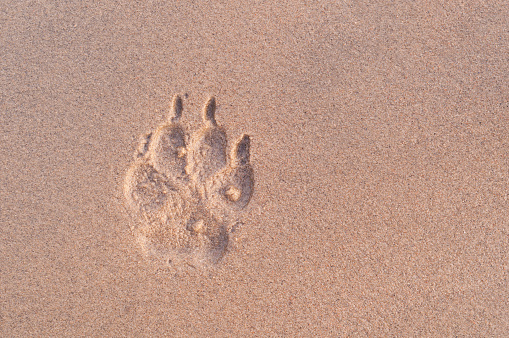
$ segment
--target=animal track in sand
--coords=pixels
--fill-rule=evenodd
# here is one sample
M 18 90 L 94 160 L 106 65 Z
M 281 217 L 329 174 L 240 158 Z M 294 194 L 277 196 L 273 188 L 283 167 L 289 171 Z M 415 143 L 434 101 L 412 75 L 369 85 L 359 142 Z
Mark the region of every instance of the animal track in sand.
M 227 137 L 223 128 L 217 124 L 215 117 L 216 105 L 215 100 L 212 96 L 206 103 L 203 110 L 203 126 L 190 135 L 180 121 L 183 109 L 182 99 L 177 95 L 173 100 L 168 121 L 159 127 L 156 131 L 144 136 L 135 157 L 135 161 L 128 171 L 124 182 L 124 194 L 129 206 L 141 220 L 141 226 L 135 230 L 145 252 L 159 260 L 176 264 L 185 263 L 197 266 L 218 263 L 225 253 L 236 217 L 239 211 L 247 206 L 253 193 L 254 183 L 254 174 L 250 162 L 250 137 L 245 134 L 233 145 L 229 159 L 226 153 L 227 145 Z

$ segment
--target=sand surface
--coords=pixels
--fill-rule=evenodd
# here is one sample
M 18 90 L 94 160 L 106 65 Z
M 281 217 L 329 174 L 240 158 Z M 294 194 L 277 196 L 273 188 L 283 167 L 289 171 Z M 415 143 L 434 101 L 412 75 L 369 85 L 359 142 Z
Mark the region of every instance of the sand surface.
M 4 337 L 165 337 L 471 336 L 505 336 L 509 331 L 509 84 L 509 7 L 506 1 L 435 1 L 417 5 L 412 1 L 326 1 L 254 2 L 150 1 L 15 1 L 0 3 L 0 185 L 0 335 Z M 173 95 L 183 95 L 187 125 L 199 128 L 202 105 L 211 94 L 217 98 L 217 122 L 225 128 L 230 144 L 244 133 L 251 135 L 251 160 L 255 177 L 254 193 L 248 206 L 238 213 L 240 224 L 222 261 L 208 267 L 162 268 L 146 258 L 131 229 L 139 222 L 128 211 L 121 191 L 140 137 L 165 121 Z

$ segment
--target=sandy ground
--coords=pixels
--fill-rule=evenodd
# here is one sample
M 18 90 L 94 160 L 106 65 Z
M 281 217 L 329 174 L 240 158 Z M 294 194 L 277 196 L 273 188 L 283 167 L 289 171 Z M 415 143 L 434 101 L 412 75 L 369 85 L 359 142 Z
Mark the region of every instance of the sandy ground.
M 0 332 L 3 337 L 62 336 L 130 337 L 367 336 L 505 336 L 509 331 L 509 199 L 509 65 L 508 2 L 444 1 L 415 6 L 413 1 L 382 2 L 334 1 L 251 2 L 165 2 L 3 1 L 0 5 L 0 144 Z M 193 126 L 199 125 L 201 106 L 210 94 L 217 98 L 217 119 L 233 141 L 243 133 L 251 134 L 251 160 L 255 174 L 255 192 L 249 206 L 238 215 L 242 221 L 226 257 L 218 264 L 205 269 L 158 267 L 144 257 L 130 227 L 137 222 L 126 210 L 121 188 L 140 135 L 155 129 L 165 119 L 173 94 L 185 95 L 186 119 Z

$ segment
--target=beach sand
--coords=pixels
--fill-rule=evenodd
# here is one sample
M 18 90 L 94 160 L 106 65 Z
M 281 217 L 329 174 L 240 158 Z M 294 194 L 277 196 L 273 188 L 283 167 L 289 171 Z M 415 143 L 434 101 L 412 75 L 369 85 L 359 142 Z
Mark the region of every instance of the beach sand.
M 0 173 L 0 335 L 4 337 L 175 337 L 504 336 L 509 332 L 509 198 L 509 62 L 509 7 L 505 1 L 436 1 L 418 5 L 412 2 L 300 1 L 273 3 L 169 1 L 101 2 L 3 1 L 0 5 L 0 114 L 1 120 Z M 184 99 L 183 121 L 193 130 L 200 127 L 202 105 L 211 95 L 217 99 L 216 119 L 226 132 L 229 148 L 244 134 L 251 136 L 251 163 L 254 174 L 254 192 L 248 205 L 234 214 L 238 220 L 221 261 L 201 267 L 186 264 L 164 267 L 145 256 L 135 231 L 142 221 L 133 216 L 122 191 L 141 135 L 151 132 L 167 120 L 171 100 L 177 93 Z

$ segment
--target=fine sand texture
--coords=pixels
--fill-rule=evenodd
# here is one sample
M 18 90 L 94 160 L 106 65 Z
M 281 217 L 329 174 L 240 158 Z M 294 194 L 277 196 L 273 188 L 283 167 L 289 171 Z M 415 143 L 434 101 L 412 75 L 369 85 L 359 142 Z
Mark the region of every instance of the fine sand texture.
M 509 334 L 509 6 L 507 1 L 211 1 L 1 1 L 0 5 L 0 257 L 0 337 L 503 337 Z

